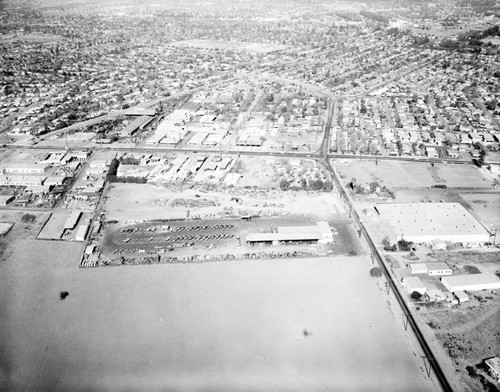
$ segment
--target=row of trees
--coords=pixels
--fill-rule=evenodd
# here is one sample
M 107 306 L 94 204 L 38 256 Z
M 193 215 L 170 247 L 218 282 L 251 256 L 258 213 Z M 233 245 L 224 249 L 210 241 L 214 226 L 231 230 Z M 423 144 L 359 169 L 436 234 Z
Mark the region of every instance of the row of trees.
M 296 185 L 291 185 L 292 183 L 289 179 L 284 178 L 280 180 L 279 186 L 281 190 L 285 191 L 288 190 L 295 190 L 293 191 L 302 190 L 309 190 L 329 192 L 333 191 L 333 184 L 330 180 L 323 181 L 319 179 L 314 180 L 308 183 L 308 182 L 304 177 L 300 181 L 300 187 Z

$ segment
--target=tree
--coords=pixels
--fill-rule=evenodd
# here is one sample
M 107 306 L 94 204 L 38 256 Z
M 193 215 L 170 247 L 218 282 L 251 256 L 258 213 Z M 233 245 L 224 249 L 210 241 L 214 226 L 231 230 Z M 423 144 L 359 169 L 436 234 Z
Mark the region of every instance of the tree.
M 323 189 L 324 184 L 322 180 L 319 179 L 312 182 L 311 187 L 313 190 L 318 191 Z
M 281 190 L 288 190 L 290 185 L 290 183 L 287 179 L 283 178 L 280 182 L 279 185 Z
M 381 277 L 383 274 L 383 272 L 381 268 L 379 267 L 373 267 L 370 271 L 370 276 L 375 277 Z
M 416 300 L 420 300 L 422 296 L 421 295 L 419 292 L 415 291 L 413 291 L 410 296 L 411 296 L 412 299 Z
M 35 222 L 36 218 L 36 216 L 32 214 L 23 214 L 21 218 L 21 222 L 24 223 L 31 223 Z
M 116 176 L 119 164 L 120 164 L 118 160 L 118 159 L 115 158 L 111 161 L 106 178 L 107 181 L 113 182 L 116 180 Z
M 333 184 L 332 182 L 327 180 L 327 181 L 324 182 L 323 190 L 326 192 L 331 192 L 333 189 Z

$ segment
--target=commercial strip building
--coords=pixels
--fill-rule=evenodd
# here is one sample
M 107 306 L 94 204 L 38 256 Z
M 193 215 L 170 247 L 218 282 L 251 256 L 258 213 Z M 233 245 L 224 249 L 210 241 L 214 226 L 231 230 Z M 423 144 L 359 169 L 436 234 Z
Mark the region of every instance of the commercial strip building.
M 496 275 L 492 273 L 481 273 L 477 274 L 468 274 L 442 277 L 441 280 L 442 284 L 451 292 L 464 291 L 495 290 L 500 288 L 500 278 Z
M 380 216 L 387 222 L 392 232 L 389 240 L 395 243 L 403 239 L 416 243 L 430 243 L 436 240 L 448 241 L 454 243 L 490 243 L 490 233 L 459 203 L 379 203 L 374 207 Z
M 246 242 L 249 244 L 264 243 L 270 243 L 275 245 L 281 242 L 306 242 L 310 241 L 324 244 L 333 243 L 333 234 L 327 221 L 319 221 L 316 226 L 296 226 L 278 227 L 275 232 L 265 233 L 249 233 L 246 237 Z

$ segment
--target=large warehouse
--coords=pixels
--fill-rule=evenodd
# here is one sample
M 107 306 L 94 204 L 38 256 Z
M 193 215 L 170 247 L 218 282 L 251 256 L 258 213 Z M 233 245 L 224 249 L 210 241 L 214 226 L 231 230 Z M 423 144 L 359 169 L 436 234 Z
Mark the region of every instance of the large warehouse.
M 280 242 L 311 241 L 325 244 L 333 242 L 333 234 L 327 221 L 319 221 L 316 226 L 298 226 L 278 227 L 275 232 L 265 233 L 249 233 L 246 237 L 246 242 L 250 244 L 261 243 L 268 243 L 277 244 Z
M 477 274 L 471 274 L 451 276 L 442 277 L 441 281 L 446 288 L 451 292 L 462 291 L 473 291 L 484 290 L 486 289 L 491 290 L 500 289 L 500 278 L 496 275 L 492 273 L 481 273 Z
M 459 203 L 380 203 L 375 206 L 376 211 L 388 224 L 393 234 L 388 237 L 393 243 L 402 239 L 416 243 L 427 243 L 438 239 L 444 241 L 468 243 L 489 243 L 491 234 Z

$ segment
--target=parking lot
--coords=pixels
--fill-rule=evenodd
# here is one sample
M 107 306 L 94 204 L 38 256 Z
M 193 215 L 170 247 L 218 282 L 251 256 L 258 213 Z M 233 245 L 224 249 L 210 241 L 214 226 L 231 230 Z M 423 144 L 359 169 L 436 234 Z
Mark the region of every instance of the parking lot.
M 228 245 L 239 245 L 238 240 L 237 231 L 234 224 L 204 221 L 203 224 L 195 224 L 195 221 L 185 222 L 165 222 L 145 223 L 116 227 L 111 227 L 109 233 L 104 242 L 103 251 L 107 254 L 111 253 L 115 255 L 126 254 L 162 253 L 180 248 L 185 248 L 197 246 L 203 246 L 209 249 L 221 244 Z

